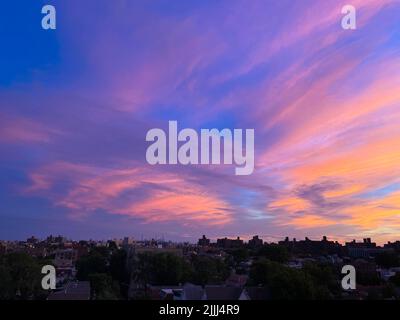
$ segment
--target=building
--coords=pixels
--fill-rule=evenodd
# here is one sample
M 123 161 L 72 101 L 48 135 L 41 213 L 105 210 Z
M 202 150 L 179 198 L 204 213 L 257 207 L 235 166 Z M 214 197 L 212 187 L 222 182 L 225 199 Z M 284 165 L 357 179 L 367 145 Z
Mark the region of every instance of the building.
M 350 242 L 346 242 L 345 245 L 346 247 L 350 247 L 367 248 L 376 248 L 376 243 L 372 242 L 371 239 L 372 238 L 366 238 L 362 240 L 364 241 L 362 242 L 356 242 L 356 240 L 354 240 Z
M 253 237 L 253 238 L 248 241 L 248 242 L 249 247 L 256 248 L 254 247 L 259 247 L 263 245 L 263 240 L 258 237 L 260 236 L 256 235 L 254 236 Z
M 47 299 L 48 300 L 89 300 L 90 298 L 90 294 L 91 290 L 89 281 L 72 281 L 74 282 L 69 282 L 63 289 L 56 291 L 52 292 Z
M 242 292 L 239 298 L 239 300 L 270 300 L 271 298 L 271 294 L 269 289 L 265 287 L 245 287 Z
M 203 235 L 202 238 L 201 237 L 198 241 L 198 245 L 201 246 L 209 246 L 210 244 L 210 239 L 207 239 L 205 235 Z
M 377 247 L 376 243 L 372 242 L 370 238 L 366 238 L 361 242 L 356 242 L 356 240 L 354 240 L 350 242 L 346 242 L 345 246 L 347 251 L 347 253 L 350 257 L 355 258 L 364 258 L 369 259 L 367 258 L 373 257 L 382 252 L 386 251 L 390 251 L 393 249 Z
M 60 246 L 64 244 L 68 240 L 64 237 L 60 235 L 58 236 L 56 236 L 51 235 L 47 237 L 45 241 L 46 243 L 52 245 L 56 245 Z
M 54 265 L 58 268 L 69 268 L 74 266 L 78 256 L 77 251 L 73 249 L 65 249 L 61 250 L 57 250 L 55 253 Z
M 204 294 L 202 298 L 202 300 L 238 300 L 241 295 L 242 291 L 243 291 L 242 288 L 237 287 L 217 286 L 208 286 L 206 285 L 204 289 Z
M 182 286 L 166 285 L 165 286 L 147 285 L 147 293 L 151 300 L 182 300 L 182 296 L 183 290 Z
M 161 253 L 165 253 L 174 254 L 178 256 L 183 256 L 183 249 L 181 248 L 167 247 L 169 248 L 157 247 L 134 247 L 132 251 L 134 254 L 149 253 L 155 253 L 153 254 Z
M 336 241 L 329 241 L 326 236 L 323 236 L 322 240 L 312 240 L 307 237 L 303 240 L 297 241 L 295 237 L 291 242 L 287 236 L 284 241 L 280 241 L 279 244 L 287 248 L 291 252 L 297 253 L 314 254 L 319 254 L 317 255 L 326 254 L 340 254 L 342 250 L 341 244 Z
M 396 251 L 396 252 L 400 252 L 400 241 L 391 242 L 389 241 L 388 243 L 384 245 L 384 248 L 387 249 L 392 249 Z
M 182 300 L 201 300 L 204 294 L 204 289 L 201 287 L 203 286 L 195 285 L 190 283 L 186 283 L 183 287 Z
M 135 244 L 133 243 L 135 242 L 133 237 L 124 237 L 124 239 L 122 241 L 122 246 L 125 247 Z
M 225 237 L 226 238 L 218 239 L 217 240 L 217 247 L 228 249 L 231 248 L 235 248 L 242 247 L 243 245 L 243 240 L 242 240 L 238 237 L 235 239 L 229 239 Z
M 39 242 L 39 239 L 35 238 L 37 237 L 31 236 L 32 237 L 28 238 L 26 242 L 29 244 L 35 244 Z

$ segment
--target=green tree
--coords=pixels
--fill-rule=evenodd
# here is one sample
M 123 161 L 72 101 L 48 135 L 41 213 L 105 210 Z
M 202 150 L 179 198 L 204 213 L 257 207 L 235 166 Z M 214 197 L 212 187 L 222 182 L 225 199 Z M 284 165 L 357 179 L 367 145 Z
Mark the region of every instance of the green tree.
M 108 244 L 108 246 L 109 250 L 114 251 L 115 251 L 119 250 L 117 245 L 115 241 L 110 241 Z
M 15 296 L 15 288 L 11 275 L 9 268 L 5 265 L 4 264 L 0 264 L 0 300 L 10 300 L 14 298 Z
M 249 254 L 248 249 L 243 248 L 239 248 L 237 249 L 233 249 L 226 252 L 228 253 L 232 256 L 235 263 L 239 263 L 244 261 L 248 258 Z
M 271 279 L 272 276 L 278 273 L 281 266 L 280 264 L 269 261 L 271 260 L 265 259 L 261 259 L 252 264 L 249 276 L 251 281 L 253 285 L 266 285 L 270 283 Z
M 392 299 L 397 297 L 396 289 L 394 285 L 395 284 L 388 282 L 390 283 L 385 284 L 383 288 L 382 289 L 382 297 L 385 299 Z
M 398 255 L 394 252 L 384 252 L 379 254 L 375 257 L 375 259 L 376 263 L 380 266 L 386 268 L 396 267 L 400 265 L 400 263 Z
M 286 247 L 280 245 L 274 244 L 266 244 L 258 250 L 257 255 L 268 259 L 276 262 L 283 263 L 287 262 L 289 258 L 289 254 L 286 248 Z
M 191 282 L 201 285 L 210 284 L 215 284 L 220 283 L 226 280 L 230 272 L 228 264 L 224 261 L 219 258 L 214 258 L 206 256 L 195 256 L 192 261 L 193 271 L 191 279 Z
M 107 260 L 105 255 L 96 250 L 96 251 L 91 252 L 87 255 L 82 257 L 78 260 L 76 264 L 77 270 L 77 276 L 78 280 L 89 280 L 89 275 L 97 273 L 107 273 Z
M 140 253 L 135 263 L 134 274 L 137 280 L 143 284 L 174 285 L 185 282 L 190 274 L 190 266 L 183 258 L 171 253 Z
M 389 281 L 395 285 L 395 286 L 400 287 L 400 272 L 397 272 L 396 274 L 389 279 Z
M 330 298 L 330 292 L 327 286 L 325 286 L 318 284 L 318 279 L 326 281 L 320 272 L 320 270 L 315 269 L 311 271 L 293 269 L 276 262 L 266 259 L 262 259 L 254 263 L 250 271 L 250 283 L 254 285 L 262 285 L 268 287 L 270 290 L 272 299 L 283 300 L 325 299 Z
M 314 299 L 315 297 L 313 283 L 311 278 L 305 273 L 301 271 L 287 268 L 283 268 L 276 274 L 271 278 L 269 285 L 271 293 L 273 299 L 282 300 L 295 300 Z
M 120 295 L 126 298 L 128 294 L 129 282 L 129 274 L 127 268 L 127 255 L 125 250 L 117 249 L 112 254 L 110 260 L 109 268 L 109 272 L 113 280 L 117 281 L 121 289 Z
M 41 280 L 42 276 L 41 271 L 41 266 L 36 259 L 24 253 L 11 253 L 6 255 L 3 261 L 6 266 L 5 270 L 3 264 L 2 272 L 5 278 L 6 291 L 11 289 L 9 281 L 11 280 L 13 289 L 12 292 L 13 297 L 18 297 L 24 300 L 39 298 L 43 293 L 41 286 Z
M 96 300 L 117 300 L 119 297 L 119 286 L 117 282 L 113 281 L 112 277 L 104 273 L 95 273 L 89 275 L 89 278 L 91 286 L 92 296 Z
M 311 277 L 313 282 L 315 291 L 314 294 L 316 299 L 329 299 L 335 296 L 339 296 L 341 292 L 341 288 L 339 284 L 340 283 L 337 275 L 333 266 L 328 264 L 320 264 L 313 262 L 309 262 L 304 265 L 303 270 L 307 275 Z

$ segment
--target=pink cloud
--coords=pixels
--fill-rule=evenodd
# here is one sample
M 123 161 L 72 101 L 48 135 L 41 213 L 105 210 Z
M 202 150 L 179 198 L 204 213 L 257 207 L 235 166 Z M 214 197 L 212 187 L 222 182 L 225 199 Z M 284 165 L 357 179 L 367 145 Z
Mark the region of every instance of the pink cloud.
M 56 130 L 51 129 L 41 124 L 30 119 L 19 116 L 12 116 L 5 114 L 0 114 L 0 142 L 11 143 L 35 143 L 46 143 L 51 141 L 53 135 L 60 133 Z
M 174 174 L 162 173 L 157 170 L 153 170 L 140 167 L 121 169 L 109 169 L 63 162 L 50 164 L 30 173 L 32 184 L 22 191 L 26 194 L 40 194 L 51 199 L 55 205 L 71 209 L 71 217 L 78 218 L 85 216 L 99 210 L 104 210 L 109 213 L 139 218 L 146 222 L 157 222 L 170 221 L 180 223 L 194 222 L 209 225 L 224 225 L 232 221 L 230 205 L 206 189 L 198 185 L 188 182 L 184 178 Z M 140 188 L 150 187 L 150 194 L 144 194 L 140 197 L 133 196 L 131 192 L 140 192 Z M 57 187 L 59 183 L 68 185 L 65 191 L 57 191 Z M 131 194 L 124 197 L 125 192 Z

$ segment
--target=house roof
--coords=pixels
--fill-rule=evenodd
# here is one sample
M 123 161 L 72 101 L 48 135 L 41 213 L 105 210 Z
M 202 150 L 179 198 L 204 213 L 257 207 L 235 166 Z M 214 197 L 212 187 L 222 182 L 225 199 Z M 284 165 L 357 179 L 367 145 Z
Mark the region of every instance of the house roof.
M 206 286 L 205 289 L 206 299 L 209 300 L 238 300 L 243 289 L 236 287 L 214 286 Z
M 188 283 L 183 286 L 184 293 L 185 299 L 188 300 L 201 300 L 203 296 L 204 292 L 203 288 L 200 286 L 189 283 Z
M 245 291 L 250 299 L 251 300 L 267 300 L 271 299 L 270 289 L 263 287 L 247 287 L 246 286 Z
M 90 285 L 89 281 L 72 281 L 74 282 L 69 282 L 65 287 L 64 289 L 57 291 L 52 292 L 47 299 L 50 300 L 89 300 L 90 298 Z

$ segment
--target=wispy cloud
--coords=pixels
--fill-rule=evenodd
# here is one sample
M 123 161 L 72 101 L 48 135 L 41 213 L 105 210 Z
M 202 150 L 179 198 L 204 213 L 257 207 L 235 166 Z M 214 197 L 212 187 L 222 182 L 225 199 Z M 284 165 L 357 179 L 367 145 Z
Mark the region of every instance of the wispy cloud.
M 66 212 L 65 222 L 94 220 L 104 213 L 122 229 L 132 225 L 132 232 L 155 229 L 194 238 L 207 231 L 214 235 L 259 233 L 272 238 L 284 234 L 296 236 L 326 234 L 342 239 L 367 234 L 383 241 L 399 233 L 398 212 L 398 190 L 382 193 L 380 189 L 400 183 L 400 118 L 399 3 L 387 0 L 355 0 L 351 3 L 358 9 L 358 30 L 348 31 L 340 28 L 341 4 L 336 1 L 206 1 L 175 5 L 162 1 L 72 1 L 55 1 L 60 14 L 55 38 L 59 47 L 58 65 L 34 74 L 18 83 L 0 89 L 0 173 L 3 178 L 0 187 L 11 191 L 18 184 L 21 198 L 45 199 L 48 210 Z M 178 120 L 184 127 L 203 128 L 256 128 L 256 170 L 251 177 L 233 177 L 225 167 L 205 166 L 182 167 L 176 166 L 152 167 L 145 163 L 145 133 L 150 128 L 165 126 L 168 120 Z

